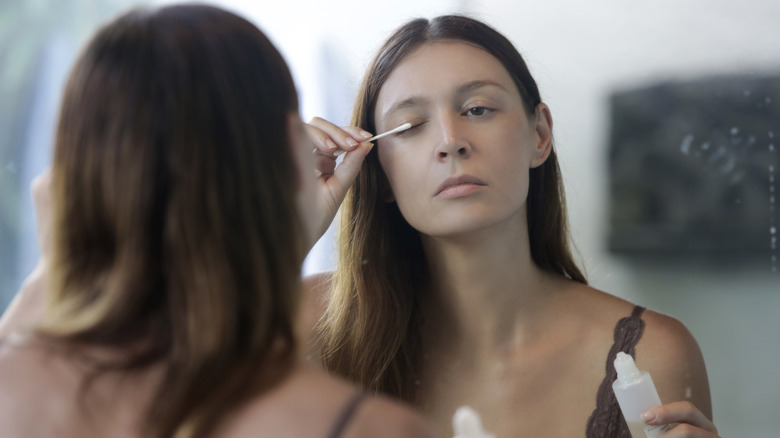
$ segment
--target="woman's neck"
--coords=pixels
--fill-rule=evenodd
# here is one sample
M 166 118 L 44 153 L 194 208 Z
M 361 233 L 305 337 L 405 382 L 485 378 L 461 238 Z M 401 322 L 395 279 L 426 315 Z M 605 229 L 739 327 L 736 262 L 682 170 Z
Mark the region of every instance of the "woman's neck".
M 426 327 L 425 332 L 432 336 L 428 340 L 446 348 L 476 350 L 485 352 L 519 342 L 535 328 L 540 315 L 540 310 L 549 304 L 552 293 L 549 286 L 553 277 L 536 266 L 531 257 L 526 227 L 514 227 L 484 230 L 464 235 L 443 238 L 423 236 L 423 242 L 431 273 L 430 290 L 423 303 Z

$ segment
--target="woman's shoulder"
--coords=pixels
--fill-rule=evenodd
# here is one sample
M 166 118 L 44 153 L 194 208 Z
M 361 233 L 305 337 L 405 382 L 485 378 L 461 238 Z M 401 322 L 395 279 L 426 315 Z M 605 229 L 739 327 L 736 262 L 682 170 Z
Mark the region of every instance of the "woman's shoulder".
M 432 430 L 421 416 L 408 407 L 384 397 L 372 396 L 363 403 L 362 412 L 358 412 L 351 427 L 344 431 L 343 438 L 355 437 L 400 438 L 404 437 L 415 438 L 430 438 L 434 436 Z
M 655 376 L 676 377 L 703 372 L 704 368 L 704 363 L 698 343 L 684 323 L 672 316 L 650 308 L 644 308 L 639 315 L 642 321 L 641 335 L 636 344 L 636 360 L 639 367 L 648 370 Z M 635 303 L 611 295 L 597 290 L 596 300 L 606 311 L 603 315 L 610 315 L 604 320 L 605 327 L 611 326 L 614 335 L 615 329 L 620 329 L 619 322 L 633 314 L 638 307 Z
M 46 270 L 44 264 L 39 264 L 25 280 L 19 291 L 0 317 L 0 337 L 5 337 L 16 331 L 29 329 L 41 319 L 45 309 L 45 301 L 48 282 Z
M 606 338 L 611 341 L 612 332 L 620 320 L 631 315 L 635 308 L 635 304 L 619 297 L 600 290 L 586 284 L 566 280 L 560 283 L 558 290 L 562 293 L 558 293 L 559 310 L 566 320 L 575 321 L 584 334 L 592 334 L 595 339 L 602 340 Z
M 698 344 L 686 326 L 680 321 L 674 317 L 649 308 L 643 308 L 640 317 L 643 322 L 643 329 L 637 345 L 638 353 L 642 353 L 649 361 L 651 357 L 658 357 L 667 362 L 669 358 L 687 356 L 699 351 Z M 635 303 L 592 287 L 587 285 L 579 284 L 571 286 L 574 298 L 568 307 L 579 313 L 603 330 L 613 331 L 621 320 L 631 316 L 639 306 Z
M 21 436 L 37 427 L 42 415 L 48 417 L 64 410 L 66 405 L 61 396 L 67 389 L 75 389 L 64 374 L 55 355 L 37 343 L 30 341 L 28 336 L 15 333 L 0 339 L 0 424 L 4 424 L 4 432 L 8 432 L 8 428 L 17 428 Z M 33 405 L 37 409 L 29 409 Z
M 433 437 L 428 426 L 421 416 L 408 406 L 385 396 L 362 392 L 351 384 L 341 379 L 328 374 L 320 370 L 310 368 L 311 378 L 324 382 L 319 396 L 324 402 L 334 407 L 336 412 L 335 419 L 345 418 L 346 424 L 340 437 L 348 438 L 355 437 L 398 438 L 406 437 L 413 438 Z M 330 422 L 329 431 L 334 426 L 333 417 Z M 350 413 L 349 408 L 353 407 Z
M 0 387 L 6 387 L 10 385 L 22 385 L 31 377 L 36 377 L 36 373 L 40 373 L 47 377 L 52 374 L 46 365 L 53 364 L 52 352 L 34 340 L 32 336 L 24 332 L 17 331 L 0 338 Z
M 639 368 L 648 371 L 651 375 L 663 402 L 686 400 L 690 401 L 706 414 L 711 416 L 711 405 L 708 380 L 703 356 L 696 340 L 684 323 L 673 316 L 648 308 L 642 311 L 640 317 L 643 322 L 641 335 L 636 344 L 636 363 Z M 614 341 L 615 332 L 621 319 L 629 317 L 637 306 L 632 302 L 585 285 L 575 286 L 579 295 L 579 311 L 587 313 L 596 334 L 603 338 L 609 336 L 610 343 Z
M 344 423 L 343 432 L 336 436 L 347 438 L 352 437 L 427 437 L 427 427 L 421 418 L 409 408 L 385 398 L 363 394 L 346 382 L 311 367 L 300 366 L 282 383 L 268 393 L 260 395 L 235 417 L 220 436 L 235 438 L 266 436 L 288 436 L 293 437 L 328 436 L 343 418 Z
M 690 401 L 704 413 L 708 418 L 712 418 L 709 384 L 703 355 L 695 338 L 684 324 L 672 316 L 648 309 L 643 316 L 645 323 L 645 330 L 636 350 L 636 362 L 639 369 L 649 370 L 663 403 L 676 401 Z

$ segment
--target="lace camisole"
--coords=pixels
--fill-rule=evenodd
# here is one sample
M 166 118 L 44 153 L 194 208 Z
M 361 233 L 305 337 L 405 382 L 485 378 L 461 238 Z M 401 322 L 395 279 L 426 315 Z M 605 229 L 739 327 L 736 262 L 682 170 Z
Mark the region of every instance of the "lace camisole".
M 596 407 L 588 420 L 586 431 L 586 438 L 631 438 L 628 427 L 618 405 L 612 389 L 612 384 L 617 377 L 613 362 L 618 352 L 623 352 L 635 358 L 635 347 L 643 333 L 644 325 L 641 315 L 646 308 L 635 306 L 630 316 L 620 319 L 615 327 L 614 334 L 614 342 L 609 352 L 606 363 L 606 375 L 598 390 Z

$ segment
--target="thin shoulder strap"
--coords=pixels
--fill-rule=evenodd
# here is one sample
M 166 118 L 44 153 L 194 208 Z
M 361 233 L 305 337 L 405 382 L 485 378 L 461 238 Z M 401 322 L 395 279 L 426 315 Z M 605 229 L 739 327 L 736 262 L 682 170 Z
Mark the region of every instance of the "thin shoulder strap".
M 618 352 L 623 352 L 635 358 L 635 347 L 643 333 L 644 325 L 641 315 L 646 308 L 639 306 L 635 306 L 630 316 L 620 319 L 615 327 L 613 338 L 614 342 L 607 357 L 605 370 L 606 374 L 597 392 L 596 406 L 587 423 L 586 438 L 631 438 L 627 425 L 622 415 L 612 390 L 612 384 L 618 376 L 614 367 L 614 360 Z
M 365 393 L 359 392 L 351 397 L 340 413 L 330 432 L 327 436 L 329 438 L 336 438 L 340 437 L 346 428 L 360 404 L 365 398 Z

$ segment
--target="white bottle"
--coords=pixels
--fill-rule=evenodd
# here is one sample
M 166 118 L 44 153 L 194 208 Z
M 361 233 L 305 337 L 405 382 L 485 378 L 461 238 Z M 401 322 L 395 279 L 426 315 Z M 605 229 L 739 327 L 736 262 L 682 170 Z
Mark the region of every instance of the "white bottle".
M 486 432 L 483 428 L 480 416 L 475 410 L 467 406 L 462 406 L 457 409 L 453 417 L 453 427 L 455 434 L 455 438 L 495 438 L 495 435 Z
M 614 364 L 617 374 L 617 378 L 612 385 L 614 393 L 629 428 L 632 438 L 655 438 L 671 428 L 671 425 L 650 426 L 646 425 L 640 415 L 652 407 L 662 405 L 651 377 L 647 371 L 640 371 L 636 366 L 632 357 L 626 353 L 618 352 Z

